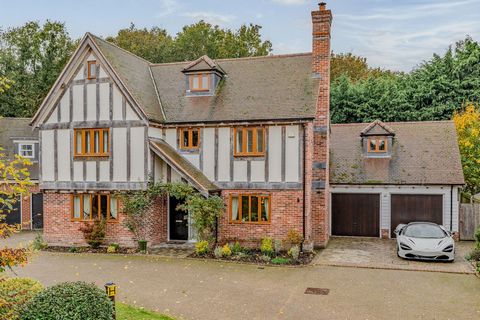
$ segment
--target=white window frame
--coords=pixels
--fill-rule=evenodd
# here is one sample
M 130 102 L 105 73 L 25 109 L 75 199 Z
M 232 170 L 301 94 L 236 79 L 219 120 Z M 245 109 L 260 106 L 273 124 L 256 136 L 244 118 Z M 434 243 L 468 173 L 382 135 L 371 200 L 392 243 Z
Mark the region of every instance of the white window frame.
M 19 143 L 18 150 L 18 155 L 19 155 L 25 158 L 30 159 L 34 159 L 35 157 L 35 143 L 29 142 L 21 142 L 23 143 Z M 31 150 L 32 154 L 31 156 L 22 155 L 22 147 L 27 145 L 31 146 Z

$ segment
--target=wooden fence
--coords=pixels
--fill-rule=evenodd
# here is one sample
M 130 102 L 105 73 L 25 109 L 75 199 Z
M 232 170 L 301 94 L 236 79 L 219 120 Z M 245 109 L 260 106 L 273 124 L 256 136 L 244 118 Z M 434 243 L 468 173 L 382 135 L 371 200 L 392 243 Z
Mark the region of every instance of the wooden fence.
M 459 226 L 460 240 L 474 240 L 474 235 L 476 228 L 480 227 L 480 203 L 461 203 L 460 206 L 459 222 Z

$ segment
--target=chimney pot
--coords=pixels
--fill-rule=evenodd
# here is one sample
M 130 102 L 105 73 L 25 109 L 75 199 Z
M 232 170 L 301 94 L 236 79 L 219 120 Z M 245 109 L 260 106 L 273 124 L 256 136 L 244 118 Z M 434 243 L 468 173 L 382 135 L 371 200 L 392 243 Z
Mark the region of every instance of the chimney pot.
M 326 10 L 326 2 L 320 2 L 319 5 L 319 9 L 323 11 L 324 10 Z

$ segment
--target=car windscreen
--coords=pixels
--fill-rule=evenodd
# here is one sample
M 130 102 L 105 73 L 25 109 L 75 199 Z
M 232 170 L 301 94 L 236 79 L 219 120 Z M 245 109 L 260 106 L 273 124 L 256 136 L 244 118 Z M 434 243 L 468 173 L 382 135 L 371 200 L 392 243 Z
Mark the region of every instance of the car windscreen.
M 415 224 L 407 226 L 403 234 L 408 237 L 421 238 L 443 238 L 447 235 L 445 233 L 439 226 L 430 224 Z

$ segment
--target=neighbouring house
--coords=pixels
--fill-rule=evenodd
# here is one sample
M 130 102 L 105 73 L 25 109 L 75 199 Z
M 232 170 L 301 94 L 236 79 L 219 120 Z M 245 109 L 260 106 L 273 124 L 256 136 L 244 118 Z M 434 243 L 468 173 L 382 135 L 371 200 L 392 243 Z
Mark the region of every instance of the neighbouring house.
M 330 151 L 331 235 L 348 236 L 390 237 L 398 224 L 414 221 L 429 221 L 443 225 L 450 231 L 458 233 L 459 223 L 459 190 L 464 183 L 464 178 L 461 163 L 455 127 L 453 121 L 402 122 L 386 123 L 375 121 L 370 124 L 337 124 L 331 126 Z
M 43 195 L 39 190 L 38 182 L 39 162 L 39 150 L 38 131 L 33 129 L 29 126 L 30 118 L 0 118 L 0 146 L 3 150 L 0 153 L 4 153 L 7 159 L 13 160 L 15 155 L 19 155 L 30 160 L 32 164 L 28 169 L 30 174 L 30 179 L 33 184 L 29 189 L 32 194 L 20 196 L 17 202 L 13 205 L 13 209 L 6 215 L 6 222 L 9 224 L 17 224 L 21 225 L 22 229 L 41 229 L 43 226 Z
M 322 3 L 319 9 L 312 12 L 313 34 L 313 53 L 215 60 L 205 56 L 189 62 L 153 64 L 91 34 L 87 33 L 32 120 L 33 127 L 39 130 L 41 154 L 40 187 L 44 193 L 44 239 L 50 243 L 76 244 L 85 242 L 79 228 L 85 222 L 103 216 L 107 221 L 107 240 L 125 245 L 133 244 L 134 239 L 122 222 L 121 205 L 115 195 L 115 191 L 143 189 L 151 176 L 156 181 L 185 181 L 205 195 L 220 194 L 228 208 L 218 224 L 218 241 L 236 239 L 246 242 L 256 242 L 266 236 L 283 239 L 292 228 L 305 236 L 305 247 L 325 246 L 329 237 L 328 206 L 329 86 L 331 11 Z M 176 210 L 176 200 L 160 198 L 149 214 L 148 242 L 154 244 L 175 240 L 195 240 L 188 214 Z

